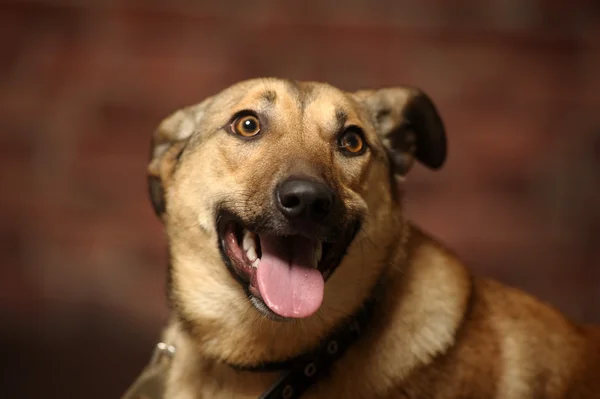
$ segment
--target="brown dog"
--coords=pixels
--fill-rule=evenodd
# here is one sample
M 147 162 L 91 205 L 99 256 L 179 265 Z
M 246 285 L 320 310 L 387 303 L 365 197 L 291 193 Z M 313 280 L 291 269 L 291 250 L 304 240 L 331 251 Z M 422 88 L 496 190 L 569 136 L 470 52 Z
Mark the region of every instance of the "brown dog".
M 588 328 L 571 323 L 557 311 L 526 294 L 491 281 L 472 277 L 456 256 L 404 218 L 402 210 L 402 180 L 415 159 L 435 170 L 446 160 L 445 129 L 431 100 L 419 90 L 404 87 L 347 93 L 325 84 L 294 82 L 276 79 L 257 79 L 237 84 L 200 103 L 177 112 L 162 122 L 155 135 L 149 173 L 150 190 L 154 208 L 165 224 L 170 252 L 169 297 L 174 316 L 163 337 L 175 356 L 163 363 L 164 397 L 172 399 L 277 397 L 346 398 L 600 398 L 600 336 Z

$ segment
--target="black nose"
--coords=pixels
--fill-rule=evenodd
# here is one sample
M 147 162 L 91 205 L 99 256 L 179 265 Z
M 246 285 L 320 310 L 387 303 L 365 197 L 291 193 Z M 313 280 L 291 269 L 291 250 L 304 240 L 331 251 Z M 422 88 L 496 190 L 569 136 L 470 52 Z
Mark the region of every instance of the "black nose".
M 317 181 L 302 179 L 288 179 L 279 185 L 276 191 L 276 203 L 281 212 L 289 219 L 305 219 L 313 221 L 318 221 L 323 219 L 329 214 L 333 204 L 334 198 L 334 193 L 326 184 Z

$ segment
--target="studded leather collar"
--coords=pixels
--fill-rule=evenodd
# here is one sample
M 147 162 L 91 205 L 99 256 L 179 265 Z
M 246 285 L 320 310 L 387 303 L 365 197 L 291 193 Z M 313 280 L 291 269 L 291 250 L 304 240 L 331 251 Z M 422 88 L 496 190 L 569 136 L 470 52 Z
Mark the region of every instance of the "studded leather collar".
M 375 305 L 375 300 L 373 295 L 364 303 L 354 316 L 350 318 L 325 340 L 321 342 L 317 348 L 311 352 L 284 363 L 287 369 L 273 385 L 258 398 L 260 399 L 292 399 L 299 398 L 309 388 L 322 378 L 326 377 L 334 363 L 343 356 L 347 349 L 361 337 L 372 317 Z M 260 369 L 265 370 L 272 370 L 277 368 L 282 364 L 272 363 Z

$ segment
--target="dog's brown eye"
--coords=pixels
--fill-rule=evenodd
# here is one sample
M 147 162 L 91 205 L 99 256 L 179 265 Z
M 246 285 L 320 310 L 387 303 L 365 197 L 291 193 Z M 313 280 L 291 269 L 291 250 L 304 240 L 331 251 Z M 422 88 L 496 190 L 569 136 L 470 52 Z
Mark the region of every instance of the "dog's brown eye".
M 246 115 L 238 118 L 231 124 L 235 133 L 245 137 L 252 137 L 257 135 L 260 131 L 260 123 L 257 117 L 253 115 Z
M 339 141 L 339 145 L 344 151 L 350 155 L 358 155 L 362 153 L 365 149 L 365 145 L 363 137 L 359 130 L 350 128 L 341 137 Z

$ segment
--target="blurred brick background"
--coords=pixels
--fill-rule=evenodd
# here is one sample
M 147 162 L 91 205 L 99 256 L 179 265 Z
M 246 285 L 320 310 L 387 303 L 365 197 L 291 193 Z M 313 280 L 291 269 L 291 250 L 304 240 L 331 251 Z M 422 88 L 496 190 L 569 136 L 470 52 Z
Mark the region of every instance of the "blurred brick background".
M 167 313 L 164 301 L 165 248 L 160 225 L 152 213 L 146 195 L 145 172 L 150 134 L 162 117 L 179 107 L 194 103 L 240 79 L 264 75 L 323 80 L 349 90 L 407 83 L 421 87 L 434 98 L 446 122 L 451 147 L 447 167 L 436 174 L 417 167 L 410 180 L 409 212 L 420 224 L 454 248 L 477 272 L 529 290 L 578 320 L 600 322 L 600 58 L 600 7 L 596 1 L 473 0 L 445 1 L 354 0 L 343 2 L 313 0 L 293 3 L 272 0 L 242 1 L 16 1 L 0 1 L 0 360 L 2 398 L 58 397 L 118 398 L 146 361 Z

